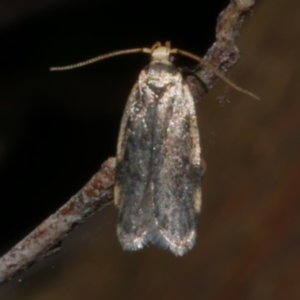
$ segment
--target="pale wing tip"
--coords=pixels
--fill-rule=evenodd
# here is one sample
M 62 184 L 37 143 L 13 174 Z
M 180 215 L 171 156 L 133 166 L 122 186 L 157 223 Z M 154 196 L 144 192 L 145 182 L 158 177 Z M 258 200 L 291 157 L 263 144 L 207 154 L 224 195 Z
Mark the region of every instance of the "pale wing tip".
M 161 231 L 153 233 L 143 232 L 143 234 L 139 235 L 132 233 L 125 233 L 122 228 L 118 226 L 117 231 L 118 238 L 123 250 L 126 251 L 136 251 L 140 250 L 146 246 L 150 243 L 159 247 L 163 249 L 167 249 L 171 251 L 175 256 L 182 256 L 194 247 L 196 239 L 196 232 L 193 228 L 184 238 L 177 237 L 179 238 L 169 237 L 167 233 L 161 232 Z
M 158 245 L 162 245 L 165 248 L 169 249 L 175 256 L 182 256 L 185 254 L 194 247 L 196 239 L 196 231 L 193 229 L 187 234 L 182 238 L 178 237 L 179 238 L 169 237 L 168 238 L 168 234 L 160 232 L 162 240 L 164 241 L 159 241 Z
M 122 227 L 118 225 L 117 230 L 117 235 L 120 243 L 124 251 L 135 251 L 140 250 L 147 244 L 146 240 L 147 232 L 144 232 L 140 235 L 135 234 L 137 233 L 125 233 L 122 228 Z

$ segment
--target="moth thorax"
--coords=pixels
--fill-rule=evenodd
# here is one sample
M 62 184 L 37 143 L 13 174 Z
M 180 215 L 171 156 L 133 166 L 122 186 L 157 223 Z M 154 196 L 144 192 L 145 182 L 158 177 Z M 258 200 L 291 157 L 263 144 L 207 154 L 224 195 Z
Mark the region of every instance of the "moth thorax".
M 170 52 L 170 48 L 162 46 L 160 46 L 153 50 L 152 54 L 151 55 L 151 63 L 155 63 L 160 62 L 166 64 L 171 64 L 170 60 L 169 59 Z

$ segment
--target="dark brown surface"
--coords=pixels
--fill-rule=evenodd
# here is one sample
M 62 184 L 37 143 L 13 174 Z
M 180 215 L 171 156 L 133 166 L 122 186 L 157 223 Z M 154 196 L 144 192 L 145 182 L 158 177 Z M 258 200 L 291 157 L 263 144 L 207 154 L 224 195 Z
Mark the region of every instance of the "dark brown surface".
M 300 200 L 299 158 L 300 148 L 300 87 L 298 83 L 300 43 L 299 35 L 300 27 L 299 13 L 300 3 L 296 0 L 259 1 L 240 38 L 241 61 L 229 75 L 236 83 L 259 95 L 262 100 L 258 102 L 236 92 L 221 84 L 210 92 L 199 104 L 199 119 L 204 157 L 208 167 L 203 184 L 203 208 L 198 228 L 198 238 L 195 248 L 183 258 L 176 258 L 168 252 L 152 247 L 132 254 L 122 252 L 115 234 L 115 223 L 116 213 L 112 207 L 106 209 L 98 216 L 93 217 L 83 229 L 78 231 L 64 251 L 41 270 L 35 269 L 26 277 L 22 277 L 23 283 L 14 282 L 1 290 L 1 299 L 165 299 L 226 299 L 230 300 L 251 299 L 259 300 L 278 299 L 300 300 Z

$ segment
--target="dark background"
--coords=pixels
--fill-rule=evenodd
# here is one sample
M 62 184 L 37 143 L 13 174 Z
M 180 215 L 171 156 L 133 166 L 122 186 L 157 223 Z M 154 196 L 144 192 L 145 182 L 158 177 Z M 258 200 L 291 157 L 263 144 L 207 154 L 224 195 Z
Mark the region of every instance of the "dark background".
M 227 75 L 237 84 L 259 95 L 263 101 L 257 102 L 220 83 L 197 105 L 204 158 L 208 166 L 203 182 L 203 207 L 198 228 L 197 246 L 182 258 L 174 257 L 171 253 L 151 246 L 135 253 L 124 253 L 118 243 L 115 232 L 116 210 L 110 206 L 94 216 L 74 232 L 64 243 L 61 253 L 35 266 L 0 289 L 0 299 L 229 299 L 300 299 L 300 180 L 299 176 L 300 162 L 300 88 L 299 83 L 300 23 L 299 18 L 300 4 L 298 0 L 260 0 L 256 5 L 243 28 L 239 42 L 242 56 L 240 63 Z M 142 46 L 149 47 L 156 41 L 172 40 L 172 45 L 203 56 L 214 40 L 216 18 L 229 1 L 188 1 L 179 3 L 158 1 L 32 1 L 25 3 L 14 0 L 0 3 L 0 204 L 1 254 L 5 252 L 50 214 L 63 204 L 96 172 L 103 161 L 110 156 L 114 156 L 121 115 L 129 92 L 141 69 L 149 60 L 148 55 L 139 54 L 113 58 L 84 68 L 67 72 L 48 72 L 50 66 L 71 64 L 111 51 Z M 177 64 L 189 62 L 179 58 Z

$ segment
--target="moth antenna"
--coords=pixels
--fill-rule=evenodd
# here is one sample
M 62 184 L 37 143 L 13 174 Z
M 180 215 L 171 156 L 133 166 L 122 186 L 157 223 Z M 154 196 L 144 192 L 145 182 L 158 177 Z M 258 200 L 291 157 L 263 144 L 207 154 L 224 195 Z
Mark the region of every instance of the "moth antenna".
M 251 97 L 257 100 L 260 100 L 260 98 L 254 94 L 238 86 L 233 82 L 230 80 L 225 76 L 211 64 L 202 58 L 191 53 L 180 49 L 176 49 L 176 48 L 171 50 L 171 53 L 177 53 L 195 60 L 199 62 L 203 65 L 208 68 L 217 76 L 234 89 Z
M 101 60 L 103 60 L 112 57 L 127 54 L 137 53 L 142 52 L 148 53 L 151 51 L 147 48 L 134 48 L 132 49 L 128 49 L 116 51 L 112 52 L 89 59 L 85 61 L 70 65 L 65 66 L 55 67 L 50 68 L 50 71 L 62 71 L 69 70 L 82 67 L 87 65 L 92 64 Z

